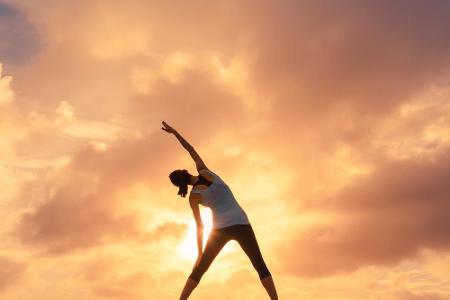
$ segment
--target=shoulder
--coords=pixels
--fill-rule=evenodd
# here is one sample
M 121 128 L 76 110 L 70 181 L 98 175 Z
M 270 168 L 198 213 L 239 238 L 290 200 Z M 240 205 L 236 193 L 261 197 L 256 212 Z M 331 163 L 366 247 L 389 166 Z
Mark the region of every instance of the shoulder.
M 207 168 L 204 168 L 199 170 L 199 174 L 201 175 L 207 180 L 211 182 L 215 181 L 214 180 L 214 173 Z

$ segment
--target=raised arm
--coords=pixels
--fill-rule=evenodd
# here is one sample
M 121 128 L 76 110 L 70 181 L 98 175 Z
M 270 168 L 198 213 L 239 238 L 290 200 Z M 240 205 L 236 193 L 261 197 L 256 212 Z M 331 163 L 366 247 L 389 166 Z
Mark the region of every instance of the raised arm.
M 188 143 L 176 130 L 163 121 L 162 123 L 164 127 L 161 128 L 169 133 L 173 133 L 182 145 L 189 153 L 196 164 L 196 167 L 198 171 L 202 170 L 203 169 L 207 169 L 206 165 L 205 164 L 199 155 L 195 150 L 193 146 Z

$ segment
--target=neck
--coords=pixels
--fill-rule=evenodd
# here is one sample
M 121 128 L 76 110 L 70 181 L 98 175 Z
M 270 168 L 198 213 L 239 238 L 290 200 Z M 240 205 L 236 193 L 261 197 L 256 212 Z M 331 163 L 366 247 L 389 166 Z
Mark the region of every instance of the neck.
M 190 175 L 189 185 L 193 185 L 199 178 L 199 176 L 194 176 Z

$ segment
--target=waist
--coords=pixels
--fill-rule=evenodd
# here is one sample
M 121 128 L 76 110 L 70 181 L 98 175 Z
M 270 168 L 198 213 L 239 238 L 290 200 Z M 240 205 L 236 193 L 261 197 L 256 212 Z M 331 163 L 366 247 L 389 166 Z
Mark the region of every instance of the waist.
M 239 208 L 240 209 L 231 209 L 226 211 L 218 212 L 212 211 L 213 223 L 213 229 L 232 225 L 237 224 L 248 224 L 250 223 L 247 215 L 243 209 Z

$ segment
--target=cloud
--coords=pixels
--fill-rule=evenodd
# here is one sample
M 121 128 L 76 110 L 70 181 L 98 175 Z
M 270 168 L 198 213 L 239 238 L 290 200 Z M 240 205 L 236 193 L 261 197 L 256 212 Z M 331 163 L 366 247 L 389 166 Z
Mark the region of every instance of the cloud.
M 179 288 L 185 279 L 185 275 L 179 271 L 168 270 L 148 272 L 148 267 L 144 267 L 141 262 L 136 263 L 131 272 L 127 267 L 127 263 L 131 263 L 129 255 L 120 259 L 114 256 L 98 257 L 93 257 L 91 262 L 85 260 L 85 264 L 81 266 L 78 274 L 82 280 L 86 282 L 92 295 L 97 299 L 150 299 L 163 299 L 166 297 L 172 297 L 175 293 L 174 288 Z
M 141 128 L 148 122 L 148 118 L 154 116 L 158 116 L 170 123 L 173 119 L 174 126 L 183 132 L 188 133 L 190 138 L 194 140 L 205 140 L 229 126 L 233 124 L 237 126 L 244 126 L 246 123 L 246 117 L 243 104 L 240 101 L 239 97 L 221 85 L 214 81 L 210 72 L 203 70 L 193 70 L 185 72 L 184 77 L 180 79 L 176 84 L 172 84 L 164 80 L 160 80 L 149 94 L 145 96 L 136 96 L 133 101 L 130 111 L 134 117 L 137 124 Z
M 82 197 L 70 197 L 70 195 L 60 195 L 56 194 L 50 202 L 38 207 L 36 211 L 25 215 L 22 218 L 18 230 L 19 235 L 22 241 L 28 244 L 42 246 L 49 252 L 53 254 L 63 253 L 73 250 L 87 248 L 119 240 L 130 238 L 137 235 L 137 230 L 134 217 L 124 215 L 115 217 L 113 212 L 100 208 L 93 207 L 93 203 L 94 199 L 88 196 Z M 75 195 L 77 191 L 72 191 Z
M 450 299 L 447 295 L 447 297 L 438 293 L 418 293 L 406 292 L 400 292 L 396 294 L 395 299 L 406 300 L 446 300 Z
M 140 120 L 156 114 L 170 114 L 186 125 L 196 121 L 184 122 L 185 116 L 179 112 L 188 110 L 204 123 L 219 117 L 213 113 L 216 101 L 233 105 L 225 112 L 235 117 L 237 107 L 227 94 L 234 88 L 216 84 L 221 90 L 209 93 L 211 74 L 204 73 L 205 81 L 198 77 L 198 64 L 186 74 L 185 68 L 193 60 L 217 56 L 228 62 L 235 58 L 241 61 L 258 107 L 270 103 L 270 107 L 258 115 L 270 129 L 260 136 L 275 146 L 286 147 L 286 127 L 291 128 L 288 134 L 301 142 L 308 142 L 305 136 L 311 128 L 325 136 L 321 141 L 324 148 L 333 148 L 335 141 L 345 139 L 362 139 L 377 121 L 377 117 L 395 108 L 416 92 L 443 78 L 448 70 L 449 41 L 446 33 L 447 19 L 444 13 L 448 7 L 446 3 L 438 1 L 424 5 L 420 1 L 408 3 L 409 10 L 402 9 L 402 5 L 380 0 L 376 3 L 353 1 L 324 5 L 310 1 L 258 2 L 258 14 L 254 8 L 257 2 L 217 4 L 198 1 L 190 7 L 170 6 L 157 2 L 142 3 L 138 1 L 123 5 L 96 1 L 93 10 L 80 9 L 81 4 L 60 3 L 51 5 L 53 10 L 66 4 L 84 26 L 76 27 L 70 22 L 58 18 L 56 14 L 49 14 L 47 22 L 67 23 L 64 29 L 74 34 L 61 36 L 59 28 L 47 34 L 57 36 L 55 49 L 45 55 L 39 66 L 53 65 L 50 61 L 61 60 L 62 67 L 40 75 L 43 85 L 22 87 L 23 92 L 36 98 L 39 93 L 64 95 L 68 93 L 80 95 L 80 104 L 92 114 L 132 109 L 126 118 Z M 116 57 L 107 60 L 87 59 L 79 45 L 89 47 L 109 37 L 111 26 L 121 33 L 115 37 L 128 36 L 120 32 L 137 32 L 146 42 L 138 52 L 151 52 L 152 55 L 119 50 L 127 44 L 113 41 L 112 51 L 118 51 Z M 173 85 L 164 80 L 151 84 L 161 65 L 167 65 Z M 69 86 L 52 86 L 52 91 L 45 90 L 62 75 L 73 84 Z M 149 97 L 136 97 L 130 94 L 130 84 Z M 37 17 L 43 18 L 43 8 L 27 4 Z M 208 13 L 198 17 L 196 8 L 205 4 Z M 228 126 L 232 122 L 246 122 L 244 117 L 225 121 Z M 182 12 L 177 17 L 181 22 L 171 22 L 174 11 Z M 175 61 L 178 67 L 174 73 L 172 64 L 160 63 L 166 61 Z M 192 91 L 196 97 L 205 97 L 204 102 L 190 97 Z M 108 82 L 115 85 L 114 93 L 110 93 Z M 200 93 L 195 91 L 197 85 L 206 89 Z M 92 100 L 98 104 L 94 112 L 91 106 Z M 180 63 L 184 71 L 180 77 L 179 71 Z M 58 47 L 73 49 L 61 52 Z M 28 76 L 24 80 L 28 82 L 35 80 Z M 80 66 L 89 65 L 89 72 Z M 142 70 L 145 64 L 151 72 Z M 124 78 L 128 74 L 131 79 L 127 82 Z M 207 113 L 200 107 L 209 107 Z M 182 103 L 192 103 L 191 108 Z M 97 99 L 109 99 L 105 103 Z M 167 39 L 174 35 L 178 39 Z M 64 74 L 57 73 L 63 68 Z
M 22 277 L 26 269 L 26 264 L 24 263 L 11 260 L 5 257 L 0 257 L 0 292 L 13 285 Z
M 187 225 L 185 224 L 172 222 L 168 222 L 166 223 L 158 225 L 155 229 L 145 236 L 150 241 L 159 240 L 165 238 L 171 237 L 180 238 L 185 234 L 187 230 Z
M 450 209 L 450 191 L 447 180 L 450 175 L 450 152 L 447 147 L 433 157 L 400 161 L 379 161 L 377 167 L 372 173 L 361 176 L 344 188 L 334 197 L 330 197 L 314 204 L 310 209 L 325 212 L 336 217 L 331 222 L 300 231 L 291 239 L 279 248 L 281 260 L 287 270 L 300 276 L 321 276 L 350 271 L 369 265 L 388 266 L 394 265 L 419 253 L 421 249 L 431 249 L 448 251 L 450 247 L 449 221 L 447 213 Z
M 258 14 L 254 13 L 254 2 L 244 3 L 237 14 L 246 37 L 247 43 L 235 44 L 246 49 L 240 53 L 246 63 L 249 84 L 258 94 L 257 103 L 270 102 L 270 109 L 265 110 L 263 116 L 269 129 L 261 133 L 260 138 L 270 150 L 300 170 L 306 168 L 302 161 L 309 160 L 317 164 L 331 154 L 342 143 L 359 146 L 369 143 L 368 138 L 386 116 L 434 84 L 446 86 L 449 79 L 450 55 L 450 40 L 447 33 L 449 22 L 445 12 L 449 12 L 449 4 L 443 1 L 424 2 L 419 1 L 401 2 L 381 1 L 363 2 L 359 1 L 333 2 L 297 1 L 269 2 L 258 2 Z
M 194 169 L 194 165 L 177 141 L 160 130 L 160 120 L 167 120 L 195 146 L 209 166 L 233 185 L 255 223 L 266 227 L 262 242 L 268 250 L 274 240 L 282 241 L 276 252 L 268 253 L 267 260 L 274 262 L 273 273 L 285 298 L 331 298 L 330 289 L 336 299 L 377 298 L 407 299 L 440 298 L 428 288 L 439 286 L 425 271 L 417 254 L 426 248 L 449 253 L 446 180 L 449 176 L 449 117 L 448 94 L 450 51 L 448 3 L 444 1 L 291 1 L 191 1 L 187 4 L 158 1 L 25 1 L 19 0 L 21 11 L 8 4 L 0 4 L 0 19 L 7 24 L 0 29 L 0 56 L 5 53 L 8 76 L 0 77 L 1 184 L 8 199 L 16 199 L 2 206 L 2 228 L 15 227 L 14 236 L 21 244 L 8 243 L 8 252 L 33 253 L 37 250 L 48 255 L 34 256 L 40 264 L 29 264 L 33 274 L 44 274 L 59 284 L 55 299 L 82 290 L 96 298 L 137 299 L 172 299 L 187 276 L 173 256 L 180 237 L 185 235 L 186 225 L 176 219 L 187 212 L 167 178 L 170 171 L 181 166 Z M 199 292 L 199 298 L 258 299 L 266 296 L 252 268 L 232 273 L 228 281 L 207 283 Z M 87 267 L 81 281 L 73 281 L 70 267 L 62 278 L 52 270 L 62 260 L 74 268 L 85 267 L 87 260 L 109 252 L 128 259 L 126 265 L 109 258 Z M 397 288 L 415 286 L 414 292 L 391 293 L 384 278 L 394 274 L 406 258 L 419 281 L 395 283 Z M 36 293 L 39 282 L 32 278 L 20 288 Z M 224 267 L 237 270 L 237 256 L 230 255 L 235 260 Z M 24 183 L 19 180 L 23 171 L 29 177 Z M 443 266 L 439 276 L 445 277 L 449 272 Z M 11 299 L 24 299 L 19 290 Z M 240 282 L 243 289 L 228 288 Z M 146 256 L 156 252 L 158 261 Z M 356 292 L 348 284 L 358 282 Z M 174 268 L 171 273 L 166 272 L 168 265 Z
M 9 4 L 0 1 L 0 59 L 7 64 L 23 64 L 29 62 L 33 56 L 40 51 L 42 44 L 36 28 L 29 20 L 25 14 L 17 8 Z
M 244 21 L 250 28 L 250 37 L 254 40 L 252 52 L 256 59 L 251 70 L 254 84 L 268 93 L 280 95 L 275 102 L 280 106 L 274 113 L 292 115 L 292 109 L 303 118 L 308 117 L 320 118 L 323 113 L 332 107 L 350 104 L 360 112 L 366 114 L 377 113 L 393 107 L 399 102 L 404 101 L 413 93 L 445 74 L 449 66 L 450 37 L 445 33 L 449 23 L 446 13 L 449 9 L 449 4 L 442 1 L 435 1 L 424 3 L 420 1 L 397 2 L 383 1 L 370 2 L 348 1 L 344 3 L 330 2 L 325 5 L 319 2 L 309 1 L 300 2 L 296 1 L 272 2 L 268 1 L 262 3 L 258 14 L 251 14 L 252 2 L 242 10 L 247 17 Z M 414 63 L 414 71 L 410 70 Z M 407 3 L 408 9 L 403 9 Z
M 83 139 L 88 139 L 96 141 L 113 141 L 118 139 L 138 137 L 140 133 L 109 122 L 88 120 L 81 120 L 76 117 L 74 107 L 66 101 L 61 101 L 55 111 L 55 118 L 52 125 L 61 130 L 66 135 L 69 137 Z
M 151 216 L 140 213 L 134 205 L 132 199 L 128 199 L 127 189 L 135 183 L 146 182 L 149 175 L 158 176 L 161 180 L 145 183 L 155 191 L 158 186 L 167 175 L 164 164 L 171 154 L 162 150 L 166 142 L 166 136 L 159 135 L 120 143 L 104 150 L 99 150 L 91 146 L 86 146 L 73 156 L 70 162 L 56 170 L 44 180 L 35 183 L 39 185 L 46 185 L 46 191 L 39 200 L 35 199 L 34 203 L 41 203 L 29 211 L 23 214 L 17 228 L 17 234 L 23 243 L 41 248 L 51 254 L 59 254 L 132 239 L 137 239 L 144 234 L 146 240 L 154 241 L 162 235 L 167 236 L 174 235 L 179 237 L 185 226 L 178 224 L 161 224 L 150 233 L 145 232 L 144 220 Z M 156 199 L 149 198 L 150 206 L 152 201 L 157 204 Z
M 94 285 L 93 290 L 93 294 L 101 298 L 112 299 L 143 299 L 146 292 L 154 283 L 151 277 L 147 274 L 142 272 L 143 273 L 135 273 L 119 279 L 106 283 L 102 283 Z
M 12 102 L 14 97 L 14 93 L 10 86 L 12 80 L 12 76 L 3 76 L 3 64 L 0 63 L 0 106 L 11 103 Z

